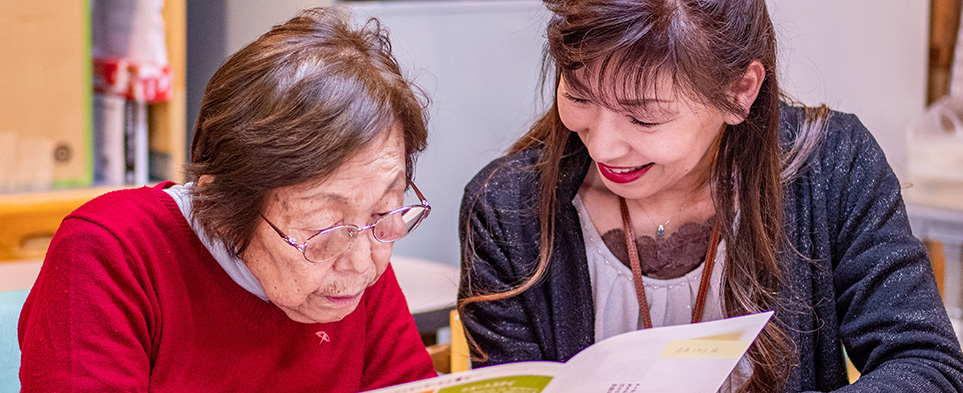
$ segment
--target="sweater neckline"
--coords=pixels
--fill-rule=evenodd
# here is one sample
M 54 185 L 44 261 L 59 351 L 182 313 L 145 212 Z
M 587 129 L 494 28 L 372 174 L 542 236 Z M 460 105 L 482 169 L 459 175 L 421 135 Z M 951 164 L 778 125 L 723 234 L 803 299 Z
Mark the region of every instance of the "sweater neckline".
M 228 275 L 203 243 L 182 213 L 175 200 L 164 189 L 173 186 L 174 182 L 167 181 L 149 189 L 149 194 L 156 201 L 164 206 L 169 214 L 172 221 L 180 233 L 184 233 L 188 238 L 186 242 L 198 256 L 204 270 L 210 272 L 211 283 L 223 291 L 230 300 L 238 306 L 238 312 L 248 315 L 252 325 L 257 325 L 261 321 L 268 321 L 277 325 L 296 322 L 289 319 L 285 313 L 269 301 L 265 301 L 243 288 Z
M 249 292 L 265 301 L 269 301 L 261 284 L 243 262 L 225 247 L 223 242 L 207 235 L 204 229 L 197 220 L 193 218 L 193 205 L 190 193 L 193 183 L 188 183 L 184 185 L 175 185 L 165 188 L 164 191 L 173 198 L 183 216 L 204 246 L 233 281 Z

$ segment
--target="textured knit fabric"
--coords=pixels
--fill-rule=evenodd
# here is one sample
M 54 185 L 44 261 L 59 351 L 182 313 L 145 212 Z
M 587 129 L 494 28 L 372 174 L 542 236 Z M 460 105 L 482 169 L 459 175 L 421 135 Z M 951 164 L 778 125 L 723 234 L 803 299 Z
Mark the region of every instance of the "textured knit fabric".
M 948 392 L 963 391 L 963 355 L 939 296 L 933 273 L 922 243 L 912 236 L 897 180 L 876 141 L 855 116 L 834 112 L 828 123 L 828 135 L 800 177 L 784 188 L 786 233 L 795 250 L 779 254 L 786 284 L 778 292 L 782 304 L 774 318 L 795 345 L 797 360 L 785 391 Z M 483 365 L 538 359 L 564 361 L 594 342 L 594 309 L 580 221 L 572 202 L 589 168 L 592 160 L 576 134 L 571 134 L 560 169 L 554 247 L 550 267 L 542 281 L 521 295 L 502 301 L 471 304 L 463 318 L 469 332 L 490 358 Z M 466 187 L 459 227 L 465 256 L 461 296 L 467 293 L 467 284 L 481 290 L 504 291 L 527 278 L 540 249 L 535 163 L 540 152 L 533 149 L 499 158 L 480 172 Z M 802 109 L 782 106 L 779 131 L 784 142 L 792 139 L 803 122 Z M 842 346 L 863 375 L 856 383 L 848 387 Z
M 281 310 L 238 286 L 209 254 L 184 219 L 175 202 L 159 187 L 112 192 L 87 203 L 66 218 L 54 238 L 36 283 L 26 301 L 19 324 L 19 338 L 23 354 L 20 375 L 24 392 L 84 391 L 227 392 L 284 391 L 355 392 L 435 375 L 390 265 L 378 282 L 366 291 L 357 309 L 341 321 L 322 324 L 304 324 L 291 321 Z

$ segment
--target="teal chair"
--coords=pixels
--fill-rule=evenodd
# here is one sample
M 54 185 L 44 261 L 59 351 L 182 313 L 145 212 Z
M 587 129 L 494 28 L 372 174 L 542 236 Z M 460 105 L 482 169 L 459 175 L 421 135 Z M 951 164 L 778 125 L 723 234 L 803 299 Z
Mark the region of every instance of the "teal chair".
M 9 291 L 0 291 L 0 392 L 20 392 L 19 372 L 21 355 L 19 347 L 17 330 L 20 312 L 30 290 L 13 290 Z

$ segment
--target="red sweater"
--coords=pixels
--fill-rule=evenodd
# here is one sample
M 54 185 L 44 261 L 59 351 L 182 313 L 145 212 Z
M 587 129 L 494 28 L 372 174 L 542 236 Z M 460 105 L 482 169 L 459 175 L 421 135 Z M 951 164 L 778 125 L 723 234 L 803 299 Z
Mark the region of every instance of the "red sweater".
M 437 375 L 421 342 L 391 267 L 366 291 L 358 308 L 338 323 L 304 324 L 289 320 L 281 310 L 241 288 L 224 271 L 198 239 L 174 202 L 160 187 L 111 192 L 80 207 L 64 220 L 50 246 L 39 276 L 26 301 L 18 326 L 22 358 L 20 374 L 23 392 L 79 391 L 232 392 L 272 391 L 356 392 Z

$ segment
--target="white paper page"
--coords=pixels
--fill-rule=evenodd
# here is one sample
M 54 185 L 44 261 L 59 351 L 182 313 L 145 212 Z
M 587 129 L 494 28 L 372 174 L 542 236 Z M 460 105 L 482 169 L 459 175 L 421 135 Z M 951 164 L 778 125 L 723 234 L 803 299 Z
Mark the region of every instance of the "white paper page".
M 473 392 L 496 393 L 539 393 L 559 370 L 563 368 L 564 363 L 533 361 L 532 362 L 510 363 L 446 375 L 436 378 L 403 384 L 371 391 L 366 393 L 420 393 L 439 392 L 448 393 Z
M 685 392 L 716 392 L 772 315 L 772 311 L 702 323 L 647 329 L 621 334 L 597 343 L 571 358 L 557 376 L 545 388 L 544 392 L 624 393 Z

